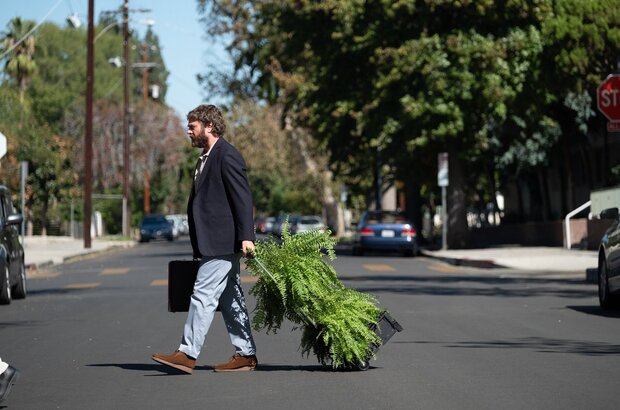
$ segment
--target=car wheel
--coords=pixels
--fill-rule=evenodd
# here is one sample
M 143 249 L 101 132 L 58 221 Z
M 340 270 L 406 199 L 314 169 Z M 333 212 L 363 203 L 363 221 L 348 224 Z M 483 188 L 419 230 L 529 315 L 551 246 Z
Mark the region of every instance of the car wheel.
M 610 294 L 609 289 L 608 274 L 606 262 L 604 257 L 601 257 L 599 261 L 598 272 L 598 287 L 599 303 L 602 308 L 612 308 L 618 306 L 617 298 Z
M 359 247 L 360 246 L 355 246 L 352 252 L 354 256 L 362 256 L 364 255 L 364 251 L 363 248 Z
M 0 304 L 11 304 L 11 295 L 10 276 L 8 266 L 9 265 L 5 263 L 3 275 L 0 279 Z
M 26 298 L 27 293 L 26 274 L 26 268 L 22 260 L 20 263 L 20 270 L 18 276 L 18 282 L 14 285 L 13 289 L 13 293 L 12 295 L 14 299 L 22 299 Z

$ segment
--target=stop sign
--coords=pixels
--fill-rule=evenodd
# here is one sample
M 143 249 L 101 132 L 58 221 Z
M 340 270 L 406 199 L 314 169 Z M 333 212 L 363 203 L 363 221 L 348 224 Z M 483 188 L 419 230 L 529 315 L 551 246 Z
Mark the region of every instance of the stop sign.
M 611 121 L 620 121 L 620 75 L 615 74 L 613 75 L 609 75 L 597 89 L 597 108 Z

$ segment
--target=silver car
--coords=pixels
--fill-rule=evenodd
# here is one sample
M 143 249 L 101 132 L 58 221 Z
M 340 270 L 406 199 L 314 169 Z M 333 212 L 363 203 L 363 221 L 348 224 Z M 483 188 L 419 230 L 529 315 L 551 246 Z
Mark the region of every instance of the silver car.
M 316 229 L 324 231 L 326 230 L 326 226 L 321 216 L 315 215 L 303 215 L 298 217 L 293 218 L 291 222 L 291 233 L 301 233 Z

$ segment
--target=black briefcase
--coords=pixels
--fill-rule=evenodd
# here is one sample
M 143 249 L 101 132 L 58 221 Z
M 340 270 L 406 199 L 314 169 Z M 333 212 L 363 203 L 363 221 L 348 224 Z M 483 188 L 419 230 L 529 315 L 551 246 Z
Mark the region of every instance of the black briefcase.
M 190 301 L 198 270 L 200 266 L 200 260 L 178 260 L 174 261 L 170 261 L 168 267 L 168 312 L 187 312 L 189 309 Z

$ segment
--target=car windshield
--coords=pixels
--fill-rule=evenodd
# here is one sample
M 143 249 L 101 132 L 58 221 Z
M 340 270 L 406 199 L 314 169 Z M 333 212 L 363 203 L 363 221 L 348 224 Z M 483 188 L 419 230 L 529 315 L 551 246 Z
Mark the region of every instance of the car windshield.
M 381 223 L 386 224 L 392 223 L 397 224 L 407 223 L 406 218 L 402 214 L 391 212 L 392 213 L 379 212 L 369 213 L 367 219 L 366 224 L 377 224 Z
M 147 224 L 149 225 L 156 224 L 167 223 L 167 220 L 162 216 L 148 216 L 150 217 L 145 217 L 143 221 L 143 224 Z
M 300 221 L 300 223 L 305 224 L 316 224 L 321 223 L 319 222 L 321 221 L 316 218 L 302 218 Z

